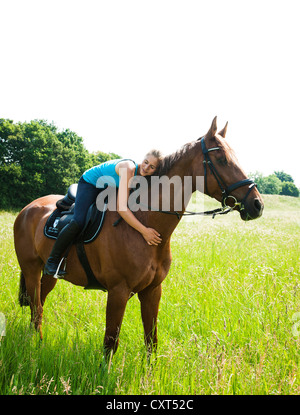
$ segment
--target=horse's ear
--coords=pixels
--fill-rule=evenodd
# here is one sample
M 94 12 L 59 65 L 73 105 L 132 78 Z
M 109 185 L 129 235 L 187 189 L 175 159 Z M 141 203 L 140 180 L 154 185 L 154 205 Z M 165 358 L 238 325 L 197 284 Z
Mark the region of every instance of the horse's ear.
M 206 137 L 209 139 L 209 138 L 213 138 L 217 132 L 217 117 L 216 115 L 212 122 L 211 126 L 209 130 L 205 136 Z
M 224 139 L 225 138 L 227 130 L 228 122 L 226 122 L 226 124 L 224 128 L 217 134 L 221 135 Z

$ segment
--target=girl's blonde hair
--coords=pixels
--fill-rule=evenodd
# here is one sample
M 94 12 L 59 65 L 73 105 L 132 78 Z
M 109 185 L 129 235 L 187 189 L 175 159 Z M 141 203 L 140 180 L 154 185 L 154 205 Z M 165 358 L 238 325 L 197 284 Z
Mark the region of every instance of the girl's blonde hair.
M 161 151 L 156 149 L 153 149 L 148 152 L 147 151 L 146 157 L 150 155 L 158 159 L 159 163 L 160 164 L 164 157 Z
M 156 158 L 157 158 L 158 162 L 157 167 L 155 171 L 152 175 L 156 176 L 158 175 L 159 177 L 160 173 L 159 173 L 161 169 L 163 164 L 164 156 L 161 151 L 156 149 L 153 149 L 146 153 L 145 159 L 146 158 L 150 155 Z M 151 176 L 146 176 L 146 180 L 148 180 L 149 181 Z

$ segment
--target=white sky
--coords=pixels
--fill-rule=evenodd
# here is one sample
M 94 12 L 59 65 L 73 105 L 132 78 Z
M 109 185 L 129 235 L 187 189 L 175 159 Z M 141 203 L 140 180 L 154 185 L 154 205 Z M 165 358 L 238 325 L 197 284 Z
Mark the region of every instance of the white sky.
M 0 0 L 0 80 L 0 117 L 20 121 L 43 119 L 54 122 L 60 129 L 68 128 L 83 137 L 86 148 L 90 151 L 114 152 L 140 161 L 149 148 L 159 148 L 165 153 L 173 152 L 187 142 L 196 139 L 207 132 L 214 116 L 218 115 L 219 129 L 229 120 L 228 139 L 246 172 L 258 170 L 267 175 L 277 169 L 291 174 L 300 187 L 299 150 L 299 136 L 300 58 L 299 49 L 300 31 L 299 18 L 300 2 L 296 0 L 254 0 L 250 1 L 232 0 L 108 0 Z

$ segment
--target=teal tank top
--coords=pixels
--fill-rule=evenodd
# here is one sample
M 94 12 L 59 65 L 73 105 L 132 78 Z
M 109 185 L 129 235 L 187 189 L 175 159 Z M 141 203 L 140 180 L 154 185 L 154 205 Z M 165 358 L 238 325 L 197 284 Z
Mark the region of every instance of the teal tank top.
M 110 160 L 95 166 L 91 168 L 84 172 L 82 176 L 85 181 L 93 185 L 98 188 L 102 188 L 106 185 L 114 187 L 119 187 L 119 180 L 120 178 L 115 169 L 117 164 L 122 161 L 129 160 L 133 161 L 136 167 L 135 171 L 135 175 L 137 174 L 138 164 L 134 161 L 130 159 L 116 159 L 114 160 Z

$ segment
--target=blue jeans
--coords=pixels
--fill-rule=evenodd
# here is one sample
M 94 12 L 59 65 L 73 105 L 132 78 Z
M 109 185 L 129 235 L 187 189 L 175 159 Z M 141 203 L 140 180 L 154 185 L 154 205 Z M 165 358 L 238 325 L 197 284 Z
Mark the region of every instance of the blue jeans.
M 87 182 L 81 177 L 78 183 L 78 185 L 75 203 L 74 212 L 74 222 L 75 220 L 81 229 L 84 227 L 84 226 L 88 210 L 91 204 L 95 202 L 100 190 L 93 185 Z

